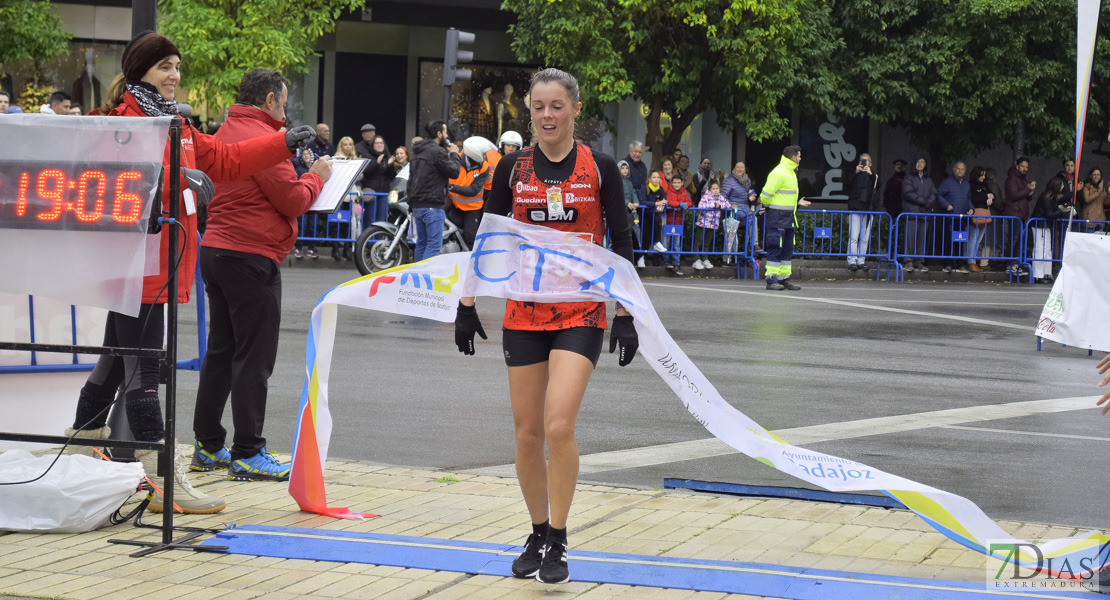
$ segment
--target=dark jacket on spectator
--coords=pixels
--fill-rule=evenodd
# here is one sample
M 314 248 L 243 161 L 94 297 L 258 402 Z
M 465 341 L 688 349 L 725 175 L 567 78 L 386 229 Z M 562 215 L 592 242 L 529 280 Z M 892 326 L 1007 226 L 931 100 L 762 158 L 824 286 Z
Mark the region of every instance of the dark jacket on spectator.
M 407 192 L 408 201 L 411 208 L 443 208 L 447 195 L 447 185 L 449 180 L 458 175 L 461 162 L 458 154 L 450 153 L 431 139 L 426 139 L 417 143 L 413 148 Z
M 977 181 L 970 184 L 970 200 L 972 208 L 977 209 L 985 209 L 989 208 L 987 202 L 988 198 L 988 194 L 992 193 L 990 184 L 986 181 L 979 182 Z M 994 202 L 997 202 L 997 195 Z
M 997 215 L 1001 215 L 1004 213 L 1005 205 L 1004 196 L 1002 191 L 998 184 L 998 182 L 988 177 L 985 182 L 988 187 L 988 191 L 994 195 L 993 201 L 990 207 L 992 214 Z
M 902 207 L 904 213 L 924 213 L 929 212 L 931 207 L 935 204 L 937 193 L 935 185 L 928 175 L 928 163 L 922 173 L 912 172 L 907 173 L 902 185 Z
M 896 218 L 902 211 L 902 186 L 906 173 L 904 172 L 897 172 L 886 182 L 883 194 L 884 208 L 890 214 L 892 218 Z
M 851 211 L 863 211 L 882 210 L 878 203 L 879 197 L 877 192 L 878 174 L 857 171 L 852 168 L 846 176 L 845 187 L 847 194 L 847 208 Z
M 937 191 L 938 203 L 938 212 L 949 214 L 963 215 L 968 213 L 972 207 L 970 197 L 971 188 L 966 176 L 961 180 L 957 180 L 955 175 L 951 175 L 942 182 Z M 952 206 L 952 210 L 948 211 L 948 206 Z
M 1014 166 L 1009 169 L 1005 185 L 1005 202 L 1004 215 L 1019 217 L 1023 222 L 1029 218 L 1029 204 L 1032 193 L 1028 188 L 1028 183 L 1026 175 L 1022 173 Z
M 384 193 L 389 191 L 390 185 L 396 174 L 395 170 L 390 164 L 390 155 L 382 152 L 375 152 L 372 148 L 366 157 L 369 161 L 363 172 L 362 183 L 362 187 L 372 189 L 376 192 Z M 378 163 L 377 156 L 383 156 L 382 160 Z
M 628 163 L 630 172 L 629 178 L 637 195 L 638 200 L 642 205 L 647 195 L 648 166 L 641 161 L 636 161 L 629 156 L 622 159 Z
M 1035 205 L 1032 212 L 1032 218 L 1042 218 L 1048 221 L 1052 221 L 1063 218 L 1068 216 L 1069 210 L 1060 210 L 1060 205 L 1070 205 L 1070 201 L 1066 185 L 1062 195 L 1058 197 L 1052 197 L 1047 190 L 1042 192 Z
M 721 188 L 721 195 L 728 200 L 735 210 L 734 215 L 738 219 L 749 212 L 749 204 L 751 195 L 757 193 L 754 180 L 748 175 L 745 182 L 740 181 L 733 173 L 725 178 Z

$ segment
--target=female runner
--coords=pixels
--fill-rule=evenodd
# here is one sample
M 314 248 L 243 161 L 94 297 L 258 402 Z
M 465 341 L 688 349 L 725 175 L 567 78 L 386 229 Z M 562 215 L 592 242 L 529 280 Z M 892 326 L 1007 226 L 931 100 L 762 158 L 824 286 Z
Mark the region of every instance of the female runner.
M 503 345 L 507 366 L 516 445 L 516 470 L 533 529 L 522 554 L 512 565 L 513 576 L 558 584 L 569 580 L 567 561 L 567 520 L 577 481 L 579 458 L 574 429 L 588 381 L 601 353 L 607 319 L 604 302 L 551 303 L 508 301 L 503 324 Z M 590 235 L 594 243 L 601 244 L 607 223 L 613 251 L 633 263 L 631 232 L 624 203 L 622 179 L 614 158 L 596 153 L 574 140 L 574 121 L 581 109 L 579 84 L 570 74 L 551 68 L 535 73 L 530 86 L 530 111 L 537 144 L 505 156 L 497 166 L 484 211 L 565 231 Z M 618 303 L 610 338 L 610 352 L 621 346 L 620 366 L 630 363 L 639 344 L 631 315 Z M 461 353 L 474 355 L 474 333 L 486 338 L 474 306 L 474 298 L 462 298 L 456 314 L 456 343 Z M 574 208 L 553 221 L 535 213 L 535 201 L 546 202 L 549 188 L 567 189 L 573 183 L 575 198 Z

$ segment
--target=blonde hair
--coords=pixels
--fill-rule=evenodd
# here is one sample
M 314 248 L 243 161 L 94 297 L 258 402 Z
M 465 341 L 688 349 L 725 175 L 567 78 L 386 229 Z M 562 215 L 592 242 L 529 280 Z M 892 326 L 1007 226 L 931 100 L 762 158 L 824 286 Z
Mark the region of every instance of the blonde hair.
M 123 98 L 126 91 L 126 81 L 122 72 L 116 75 L 109 85 L 107 96 L 104 102 L 100 107 L 101 114 L 106 115 L 113 109 L 123 102 Z
M 336 147 L 336 156 L 344 156 L 348 158 L 356 158 L 357 156 L 354 150 L 354 145 L 353 138 L 349 136 L 345 136 L 340 139 Z M 351 154 L 342 154 L 342 147 L 344 142 L 350 142 L 352 147 L 351 148 Z

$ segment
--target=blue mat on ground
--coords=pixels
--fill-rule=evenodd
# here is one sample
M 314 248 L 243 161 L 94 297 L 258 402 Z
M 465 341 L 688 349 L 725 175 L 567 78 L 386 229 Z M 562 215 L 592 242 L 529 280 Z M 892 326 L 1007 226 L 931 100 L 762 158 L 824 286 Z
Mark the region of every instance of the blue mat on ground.
M 994 596 L 1050 598 L 1092 598 L 1088 592 L 1025 590 L 987 590 L 984 583 L 921 579 L 815 569 L 749 562 L 720 561 L 582 551 L 572 550 L 570 556 L 572 581 L 577 581 L 756 595 L 797 600 L 857 600 L 861 598 L 902 598 L 956 600 Z M 511 577 L 510 564 L 523 549 L 517 545 L 307 528 L 247 525 L 228 530 L 207 541 L 204 545 L 227 545 L 230 553 L 284 558 L 370 564 L 441 571 Z

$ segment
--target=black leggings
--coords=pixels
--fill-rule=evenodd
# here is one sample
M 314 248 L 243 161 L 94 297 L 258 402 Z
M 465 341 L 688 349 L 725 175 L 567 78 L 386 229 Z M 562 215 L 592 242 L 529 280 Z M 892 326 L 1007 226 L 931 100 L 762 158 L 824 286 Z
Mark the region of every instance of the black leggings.
M 104 410 L 113 400 L 121 385 L 125 385 L 126 411 L 132 434 L 137 441 L 158 441 L 164 437 L 164 427 L 158 395 L 159 381 L 159 359 L 101 355 L 80 394 L 73 429 L 95 429 L 105 426 L 108 411 Z M 164 305 L 142 304 L 137 318 L 114 312 L 108 314 L 103 345 L 109 347 L 162 349 L 165 321 Z

